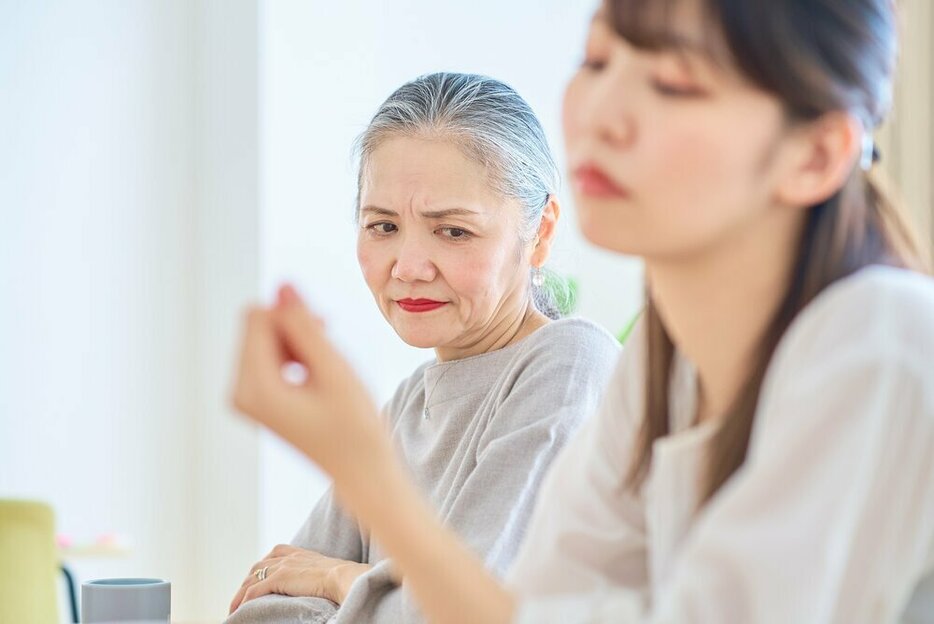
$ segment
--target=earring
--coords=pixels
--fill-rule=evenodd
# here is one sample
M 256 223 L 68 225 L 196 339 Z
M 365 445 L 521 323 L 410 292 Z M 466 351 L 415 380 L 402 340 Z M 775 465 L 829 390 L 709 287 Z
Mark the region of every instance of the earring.
M 533 269 L 531 281 L 534 287 L 542 287 L 545 281 L 541 268 L 537 267 Z
M 877 151 L 875 147 L 874 139 L 872 135 L 869 131 L 864 131 L 862 136 L 861 147 L 860 167 L 865 171 L 869 171 L 876 160 Z

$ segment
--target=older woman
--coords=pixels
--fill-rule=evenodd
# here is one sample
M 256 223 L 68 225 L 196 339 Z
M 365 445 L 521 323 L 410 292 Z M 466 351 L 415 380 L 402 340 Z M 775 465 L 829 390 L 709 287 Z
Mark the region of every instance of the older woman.
M 382 413 L 414 479 L 448 526 L 458 533 L 497 575 L 503 573 L 516 555 L 545 469 L 586 414 L 593 412 L 617 358 L 615 338 L 588 321 L 558 318 L 554 303 L 544 292 L 541 268 L 549 254 L 560 210 L 554 194 L 558 175 L 540 125 L 526 102 L 507 85 L 482 76 L 440 73 L 423 77 L 401 87 L 384 102 L 359 141 L 358 260 L 382 314 L 407 344 L 434 348 L 437 357 L 416 370 L 400 386 Z M 368 622 L 403 622 L 421 619 L 381 548 L 341 509 L 332 490 L 318 503 L 290 546 L 279 546 L 254 566 L 232 603 L 230 622 L 286 620 Z

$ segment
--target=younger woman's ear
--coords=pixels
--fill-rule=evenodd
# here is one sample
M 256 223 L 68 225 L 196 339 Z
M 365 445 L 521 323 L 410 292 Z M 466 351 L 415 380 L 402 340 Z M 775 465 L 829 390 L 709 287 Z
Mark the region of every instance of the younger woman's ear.
M 863 124 L 852 114 L 841 112 L 833 112 L 793 130 L 788 149 L 784 155 L 786 159 L 777 188 L 777 199 L 781 204 L 805 207 L 809 207 L 827 200 L 843 187 L 858 163 L 862 148 Z
M 540 267 L 544 265 L 548 258 L 553 240 L 556 234 L 557 224 L 560 217 L 560 205 L 557 199 L 554 195 L 549 195 L 542 215 L 538 232 L 535 239 L 531 257 L 531 265 L 534 267 Z

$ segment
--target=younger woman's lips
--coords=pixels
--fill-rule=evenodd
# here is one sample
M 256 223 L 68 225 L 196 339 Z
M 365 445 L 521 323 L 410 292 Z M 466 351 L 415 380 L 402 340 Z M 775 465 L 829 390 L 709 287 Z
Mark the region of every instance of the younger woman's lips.
M 400 308 L 408 312 L 418 313 L 431 311 L 439 308 L 447 304 L 447 302 L 427 299 L 402 299 L 396 301 Z
M 582 194 L 594 197 L 601 197 L 605 198 L 610 197 L 623 198 L 629 195 L 628 190 L 619 185 L 607 176 L 604 172 L 594 165 L 590 164 L 586 164 L 573 170 L 573 179 L 575 186 Z

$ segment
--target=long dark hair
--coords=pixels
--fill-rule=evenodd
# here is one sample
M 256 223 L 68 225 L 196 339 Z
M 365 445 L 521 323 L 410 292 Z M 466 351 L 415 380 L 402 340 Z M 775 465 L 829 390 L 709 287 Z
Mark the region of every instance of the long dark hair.
M 833 111 L 847 111 L 858 116 L 869 130 L 880 124 L 889 109 L 897 50 L 897 37 L 893 0 L 703 0 L 705 32 L 719 35 L 710 47 L 718 47 L 751 83 L 783 101 L 789 123 L 807 123 Z M 776 347 L 795 316 L 828 285 L 871 264 L 884 264 L 928 271 L 928 258 L 895 202 L 889 201 L 876 171 L 856 170 L 834 196 L 810 208 L 798 247 L 790 284 L 759 342 L 749 377 L 714 434 L 703 479 L 703 501 L 708 500 L 745 461 L 761 385 Z M 669 380 L 675 348 L 649 295 L 646 313 L 647 349 L 646 412 L 626 483 L 633 490 L 642 484 L 650 467 L 653 441 L 669 433 Z M 609 15 L 617 32 L 631 44 L 646 49 L 669 48 L 674 40 L 668 31 L 671 15 L 679 0 L 608 0 Z

